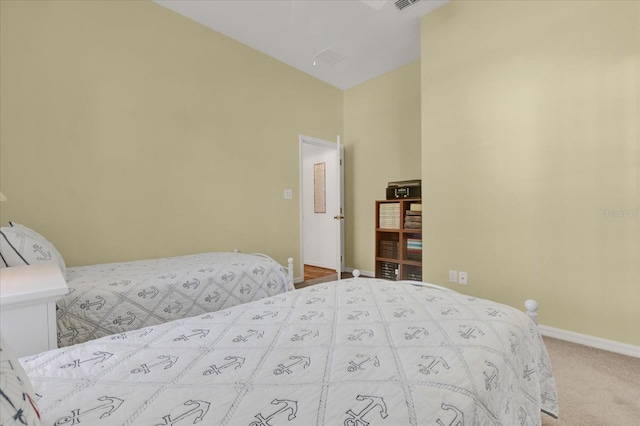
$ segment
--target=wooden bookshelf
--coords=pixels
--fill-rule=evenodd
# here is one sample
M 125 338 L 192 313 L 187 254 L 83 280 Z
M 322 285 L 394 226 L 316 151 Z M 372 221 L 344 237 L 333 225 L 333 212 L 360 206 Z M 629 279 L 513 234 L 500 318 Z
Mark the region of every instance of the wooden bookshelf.
M 406 199 L 392 200 L 379 200 L 375 202 L 375 222 L 376 226 L 375 233 L 375 277 L 393 280 L 409 280 L 422 281 L 422 257 L 421 198 Z

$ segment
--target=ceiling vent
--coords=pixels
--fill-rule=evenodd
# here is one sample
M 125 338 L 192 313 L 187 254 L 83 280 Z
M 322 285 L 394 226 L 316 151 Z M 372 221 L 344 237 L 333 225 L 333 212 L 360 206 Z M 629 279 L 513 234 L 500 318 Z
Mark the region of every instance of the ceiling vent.
M 346 58 L 346 56 L 344 56 L 338 52 L 334 50 L 329 48 L 320 53 L 316 55 L 316 59 L 322 60 L 324 62 L 330 65 L 334 65 L 339 62 Z
M 416 3 L 421 0 L 397 0 L 394 2 L 397 9 L 401 11 L 410 6 Z

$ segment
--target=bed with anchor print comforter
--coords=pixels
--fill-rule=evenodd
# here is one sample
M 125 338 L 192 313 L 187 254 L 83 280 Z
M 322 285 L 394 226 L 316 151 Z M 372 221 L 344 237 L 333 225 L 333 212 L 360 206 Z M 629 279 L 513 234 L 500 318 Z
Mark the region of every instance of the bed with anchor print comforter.
M 44 425 L 190 425 L 194 424 L 244 426 L 402 426 L 541 425 L 541 410 L 555 416 L 558 412 L 555 384 L 547 353 L 536 326 L 526 315 L 511 307 L 456 293 L 404 283 L 364 278 L 355 278 L 305 288 L 207 314 L 123 333 L 21 359 L 37 395 Z
M 57 302 L 58 347 L 66 346 L 109 335 L 137 329 L 186 317 L 200 315 L 295 289 L 285 268 L 266 255 L 228 252 L 211 252 L 177 257 L 67 268 L 67 283 L 69 287 L 69 294 Z

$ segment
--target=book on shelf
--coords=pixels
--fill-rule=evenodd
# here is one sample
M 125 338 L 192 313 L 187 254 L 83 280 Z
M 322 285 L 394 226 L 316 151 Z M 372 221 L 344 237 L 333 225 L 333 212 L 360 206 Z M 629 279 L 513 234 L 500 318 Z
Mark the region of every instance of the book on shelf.
M 414 203 L 410 205 L 410 209 L 405 211 L 405 216 L 404 227 L 407 229 L 422 229 L 422 217 L 421 204 Z M 420 210 L 412 210 L 413 206 L 420 206 Z
M 397 280 L 398 270 L 398 264 L 390 262 L 380 262 L 380 274 L 381 278 L 386 279 L 393 280 Z
M 387 258 L 398 258 L 399 248 L 400 246 L 399 241 L 393 240 L 381 240 L 379 243 L 379 256 Z
M 407 238 L 407 259 L 410 260 L 421 261 L 422 257 L 422 238 Z
M 422 281 L 422 275 L 423 274 L 415 272 L 417 273 L 408 273 L 407 276 L 407 280 L 416 281 Z
M 379 205 L 379 222 L 378 227 L 386 229 L 396 229 L 400 228 L 400 207 L 399 203 L 384 203 Z

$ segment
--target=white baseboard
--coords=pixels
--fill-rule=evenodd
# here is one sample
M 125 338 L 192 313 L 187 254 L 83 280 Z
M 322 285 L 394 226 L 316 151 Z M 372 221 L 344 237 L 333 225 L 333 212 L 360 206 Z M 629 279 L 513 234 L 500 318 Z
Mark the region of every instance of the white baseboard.
M 588 335 L 565 330 L 543 325 L 539 325 L 539 330 L 542 335 L 579 344 L 620 354 L 637 358 L 640 358 L 640 346 L 636 346 L 619 342 Z
M 361 276 L 366 277 L 374 277 L 375 275 L 375 273 L 371 271 L 360 270 Z M 346 272 L 353 273 L 353 270 L 357 268 L 348 268 L 348 267 L 344 269 Z

